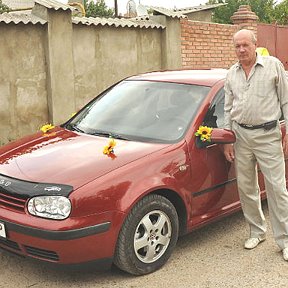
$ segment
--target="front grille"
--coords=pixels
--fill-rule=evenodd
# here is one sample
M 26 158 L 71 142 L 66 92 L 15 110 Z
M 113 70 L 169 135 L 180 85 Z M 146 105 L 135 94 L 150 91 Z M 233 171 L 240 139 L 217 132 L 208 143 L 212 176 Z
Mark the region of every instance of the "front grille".
M 21 251 L 20 247 L 19 246 L 16 242 L 6 239 L 0 238 L 0 245 L 4 248 L 9 248 L 17 251 Z
M 41 249 L 34 247 L 22 245 L 10 240 L 3 238 L 0 237 L 0 246 L 1 248 L 18 254 L 19 253 L 24 256 L 28 256 L 44 260 L 56 262 L 59 261 L 59 257 L 57 253 L 56 252 L 47 250 Z
M 21 198 L 10 195 L 4 194 L 1 190 L 0 192 L 0 206 L 19 211 L 24 212 L 25 205 L 26 201 L 25 199 L 21 199 Z
M 34 257 L 41 258 L 46 260 L 55 261 L 59 261 L 59 257 L 56 252 L 52 251 L 45 250 L 29 246 L 24 246 L 25 249 L 28 255 Z

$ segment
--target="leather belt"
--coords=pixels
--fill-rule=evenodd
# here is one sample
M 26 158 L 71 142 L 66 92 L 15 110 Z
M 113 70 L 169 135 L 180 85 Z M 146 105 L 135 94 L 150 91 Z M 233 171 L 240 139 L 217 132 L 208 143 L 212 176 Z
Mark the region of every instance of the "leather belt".
M 257 125 L 250 125 L 246 124 L 238 123 L 238 125 L 246 129 L 251 129 L 249 130 L 264 128 L 264 130 L 269 130 L 275 128 L 277 124 L 277 120 L 275 120 L 261 124 Z

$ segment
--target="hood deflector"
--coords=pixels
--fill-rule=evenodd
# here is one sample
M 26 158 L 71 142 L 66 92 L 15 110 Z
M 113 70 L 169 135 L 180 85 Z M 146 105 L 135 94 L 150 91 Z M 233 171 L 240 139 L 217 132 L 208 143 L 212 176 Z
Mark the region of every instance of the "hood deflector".
M 32 182 L 24 180 L 14 178 L 0 174 L 0 192 L 19 198 L 25 199 L 30 198 L 36 196 L 67 196 L 73 191 L 73 187 L 69 185 L 62 184 L 46 183 L 42 183 Z

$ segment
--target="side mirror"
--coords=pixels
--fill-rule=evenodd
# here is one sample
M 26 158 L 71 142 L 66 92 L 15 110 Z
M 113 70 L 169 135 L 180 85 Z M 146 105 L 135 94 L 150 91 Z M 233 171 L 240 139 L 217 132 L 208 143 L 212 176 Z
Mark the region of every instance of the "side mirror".
M 213 128 L 211 135 L 211 141 L 207 141 L 205 142 L 201 141 L 199 137 L 196 138 L 196 146 L 199 148 L 203 148 L 208 146 L 212 144 L 230 144 L 235 142 L 236 140 L 236 138 L 234 132 L 231 130 L 220 128 Z
M 213 128 L 211 135 L 211 142 L 209 143 L 227 144 L 235 143 L 236 139 L 234 132 L 232 130 L 217 128 Z

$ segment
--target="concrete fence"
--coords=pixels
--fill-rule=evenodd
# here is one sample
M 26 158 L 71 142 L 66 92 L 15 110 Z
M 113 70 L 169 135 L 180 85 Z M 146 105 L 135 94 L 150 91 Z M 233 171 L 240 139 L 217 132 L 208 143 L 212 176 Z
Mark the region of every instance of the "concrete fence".
M 235 60 L 231 39 L 234 32 L 241 27 L 251 26 L 250 19 L 251 13 L 241 14 L 237 25 L 223 25 L 205 22 L 193 21 L 180 17 L 173 17 L 165 15 L 160 15 L 150 18 L 150 20 L 85 18 L 72 17 L 73 7 L 59 3 L 53 0 L 35 0 L 35 5 L 31 14 L 0 14 L 0 145 L 36 131 L 45 123 L 60 124 L 67 120 L 77 110 L 112 84 L 128 76 L 144 72 L 159 70 L 186 68 L 228 68 Z

